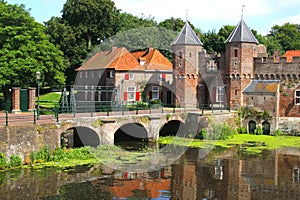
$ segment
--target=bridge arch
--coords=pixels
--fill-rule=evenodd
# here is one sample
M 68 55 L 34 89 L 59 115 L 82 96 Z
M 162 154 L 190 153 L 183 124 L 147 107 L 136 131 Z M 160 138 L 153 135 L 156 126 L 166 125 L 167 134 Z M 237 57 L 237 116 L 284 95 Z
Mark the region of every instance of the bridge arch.
M 170 120 L 163 125 L 159 131 L 159 136 L 178 136 L 182 137 L 187 136 L 188 132 L 188 128 L 187 128 L 186 124 L 179 120 Z
M 121 142 L 132 141 L 148 142 L 148 132 L 147 130 L 142 124 L 134 122 L 132 122 L 123 125 L 117 129 L 117 130 L 114 134 L 114 144 L 117 144 Z
M 60 134 L 61 142 L 61 147 L 74 147 L 74 148 L 87 146 L 96 147 L 100 145 L 100 139 L 97 133 L 92 129 L 88 127 L 82 126 L 73 126 L 75 127 L 71 127 L 64 131 Z

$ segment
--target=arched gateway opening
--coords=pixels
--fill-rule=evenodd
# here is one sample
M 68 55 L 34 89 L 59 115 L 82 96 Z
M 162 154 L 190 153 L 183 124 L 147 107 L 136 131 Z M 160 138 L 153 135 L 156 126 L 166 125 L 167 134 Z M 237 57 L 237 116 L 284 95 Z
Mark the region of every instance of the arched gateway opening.
M 87 146 L 96 147 L 100 145 L 100 139 L 97 133 L 93 130 L 89 128 L 85 127 L 74 127 L 70 128 L 61 134 L 61 147 L 74 148 L 82 147 Z
M 122 126 L 115 132 L 114 137 L 114 144 L 122 147 L 127 150 L 134 150 L 142 148 L 148 145 L 148 133 L 146 129 L 143 125 L 136 123 L 129 123 Z
M 256 128 L 256 122 L 254 121 L 249 121 L 249 129 L 248 129 L 250 134 L 254 134 L 254 132 Z
M 263 128 L 263 134 L 266 135 L 270 135 L 270 131 L 271 127 L 270 123 L 266 121 L 265 120 L 262 124 Z

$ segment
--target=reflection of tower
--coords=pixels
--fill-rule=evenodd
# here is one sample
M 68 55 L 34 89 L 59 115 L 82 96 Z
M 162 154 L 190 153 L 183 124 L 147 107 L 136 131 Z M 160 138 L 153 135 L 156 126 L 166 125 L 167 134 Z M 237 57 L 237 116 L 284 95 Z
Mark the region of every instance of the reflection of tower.
M 173 53 L 173 73 L 174 87 L 177 99 L 179 106 L 183 107 L 187 107 L 194 108 L 198 106 L 197 97 L 198 74 L 200 56 L 199 53 L 203 51 L 202 44 L 199 38 L 192 29 L 187 21 L 183 28 L 176 38 L 171 44 Z
M 173 164 L 172 167 L 172 178 L 171 187 L 172 199 L 198 199 L 196 195 L 197 191 L 197 187 L 196 186 L 197 182 L 196 177 L 196 168 L 195 164 L 188 163 L 188 159 L 187 158 L 183 159 L 184 156 L 182 156 L 182 162 L 178 164 Z M 191 154 L 194 155 L 196 154 Z
M 250 84 L 252 79 L 254 75 L 254 57 L 257 57 L 257 53 L 256 49 L 258 42 L 254 35 L 248 27 L 243 19 L 241 20 L 230 35 L 226 41 L 226 68 L 227 74 L 230 78 L 228 85 L 229 85 L 228 96 L 232 107 L 239 108 L 237 107 L 243 106 L 243 100 L 242 91 Z

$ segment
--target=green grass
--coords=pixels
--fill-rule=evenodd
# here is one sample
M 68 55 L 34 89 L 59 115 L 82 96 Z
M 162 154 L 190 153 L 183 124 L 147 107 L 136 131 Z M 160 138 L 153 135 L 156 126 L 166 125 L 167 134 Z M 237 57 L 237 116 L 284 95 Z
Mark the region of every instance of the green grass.
M 59 101 L 61 97 L 61 93 L 57 92 L 50 92 L 52 93 L 48 93 L 44 95 L 41 95 L 40 98 L 40 107 L 45 108 L 54 108 L 54 107 L 59 105 Z M 36 100 L 37 102 L 37 97 Z
M 300 137 L 290 136 L 273 136 L 259 135 L 241 134 L 237 134 L 229 139 L 225 140 L 219 140 L 215 141 L 209 140 L 200 140 L 183 138 L 169 137 L 164 137 L 159 139 L 159 143 L 164 144 L 172 144 L 192 147 L 197 148 L 217 147 L 230 148 L 239 145 L 243 148 L 240 148 L 247 153 L 254 154 L 258 154 L 265 150 L 269 150 L 276 149 L 284 147 L 293 147 L 300 148 Z

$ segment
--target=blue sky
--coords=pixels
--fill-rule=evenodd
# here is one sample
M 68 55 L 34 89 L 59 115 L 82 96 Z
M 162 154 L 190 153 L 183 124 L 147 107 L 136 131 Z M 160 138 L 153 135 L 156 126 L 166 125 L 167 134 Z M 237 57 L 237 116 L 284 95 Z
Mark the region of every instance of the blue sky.
M 114 0 L 116 7 L 126 12 L 131 13 L 137 16 L 150 16 L 155 18 L 158 22 L 171 17 L 186 19 L 186 13 L 188 13 L 188 20 L 198 28 L 205 32 L 213 30 L 217 31 L 224 25 L 235 25 L 240 21 L 242 10 L 242 5 L 245 5 L 244 12 L 244 18 L 249 27 L 256 30 L 260 33 L 264 35 L 268 33 L 273 25 L 277 24 L 281 25 L 286 22 L 288 22 L 300 24 L 300 0 L 205 0 L 185 0 L 183 1 L 173 0 Z M 48 20 L 53 16 L 61 16 L 61 11 L 66 0 L 7 0 L 8 3 L 15 4 L 24 4 L 27 9 L 31 8 L 30 14 L 38 21 L 42 23 Z

